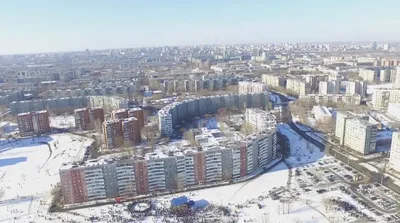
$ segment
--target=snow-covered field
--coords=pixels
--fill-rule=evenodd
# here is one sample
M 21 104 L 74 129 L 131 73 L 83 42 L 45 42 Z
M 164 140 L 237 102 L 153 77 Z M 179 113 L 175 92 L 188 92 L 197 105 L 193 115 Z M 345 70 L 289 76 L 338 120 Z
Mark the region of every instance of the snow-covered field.
M 278 125 L 278 130 L 284 135 L 288 138 L 290 146 L 291 154 L 291 158 L 290 156 L 287 160 L 291 163 L 296 164 L 305 164 L 315 162 L 324 157 L 325 153 L 320 151 L 318 147 L 317 147 L 300 136 L 296 133 L 286 124 L 281 124 L 283 125 Z
M 58 171 L 62 163 L 82 158 L 86 147 L 91 144 L 91 139 L 69 134 L 54 134 L 48 136 L 29 138 L 12 142 L 0 147 L 0 190 L 5 193 L 0 198 L 0 222 L 29 222 L 35 220 L 38 214 L 46 214 L 49 205 L 51 201 L 50 193 L 53 186 L 59 182 L 59 178 Z M 51 147 L 51 151 L 47 144 L 42 143 L 47 142 Z
M 56 116 L 54 117 L 50 117 L 50 123 L 51 127 L 62 129 L 76 128 L 75 127 L 75 123 L 74 116 Z

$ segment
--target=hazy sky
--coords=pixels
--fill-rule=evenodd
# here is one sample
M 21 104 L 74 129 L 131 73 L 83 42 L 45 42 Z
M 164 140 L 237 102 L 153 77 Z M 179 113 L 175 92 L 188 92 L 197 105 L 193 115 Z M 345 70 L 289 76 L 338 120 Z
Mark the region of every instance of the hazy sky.
M 263 0 L 157 0 L 14 0 L 0 1 L 0 54 L 17 53 L 46 52 L 73 50 L 116 48 L 163 45 L 214 44 L 236 43 L 332 41 L 393 41 L 400 40 L 400 0 Z

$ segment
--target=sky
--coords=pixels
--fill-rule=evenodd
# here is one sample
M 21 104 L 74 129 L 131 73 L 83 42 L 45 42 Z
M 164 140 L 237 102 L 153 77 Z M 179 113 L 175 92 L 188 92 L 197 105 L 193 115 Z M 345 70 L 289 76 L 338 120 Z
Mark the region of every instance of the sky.
M 0 0 L 0 54 L 29 53 L 67 51 L 94 49 L 123 48 L 174 45 L 223 44 L 242 43 L 314 42 L 353 41 L 400 41 L 400 0 L 275 0 L 170 0 L 43 0 Z

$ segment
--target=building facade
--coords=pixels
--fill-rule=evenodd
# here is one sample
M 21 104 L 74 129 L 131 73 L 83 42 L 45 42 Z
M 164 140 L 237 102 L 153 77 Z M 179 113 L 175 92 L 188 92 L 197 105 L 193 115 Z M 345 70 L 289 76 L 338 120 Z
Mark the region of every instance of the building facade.
M 181 190 L 187 187 L 224 181 L 228 181 L 251 174 L 267 165 L 277 157 L 276 148 L 276 133 L 274 129 L 249 136 L 244 140 L 224 145 L 205 146 L 200 149 L 188 148 L 182 151 L 178 151 L 173 148 L 165 148 L 137 157 L 91 160 L 81 163 L 64 164 L 59 171 L 62 193 L 66 204 L 77 203 L 107 198 L 142 195 L 159 191 L 172 190 Z
M 267 85 L 263 83 L 258 82 L 254 82 L 240 81 L 238 84 L 239 94 L 257 93 L 261 93 L 267 91 Z
M 257 107 L 265 110 L 267 108 L 269 101 L 269 92 L 261 92 L 263 93 L 240 94 L 218 95 L 205 97 L 201 97 L 196 99 L 189 99 L 182 101 L 172 103 L 158 111 L 159 125 L 159 129 L 162 135 L 167 136 L 172 136 L 174 126 L 183 121 L 187 121 L 197 116 L 202 116 L 206 114 L 215 114 L 221 108 L 248 108 Z
M 274 115 L 270 114 L 266 111 L 262 110 L 258 108 L 249 108 L 251 109 L 246 109 L 245 116 L 246 123 L 250 124 L 254 132 L 261 132 L 270 129 L 275 128 L 277 123 L 276 122 L 276 118 Z
M 22 136 L 26 136 L 33 135 L 50 133 L 51 131 L 49 119 L 49 114 L 48 112 L 44 110 L 44 111 L 31 112 L 18 114 L 17 118 L 17 122 L 19 130 L 20 135 Z
M 103 108 L 97 107 L 93 107 L 95 108 L 85 108 L 75 109 L 74 111 L 74 115 L 75 125 L 76 129 L 83 131 L 91 129 L 93 129 L 96 121 L 97 121 L 100 126 L 101 126 L 104 121 L 104 112 Z
M 400 132 L 393 132 L 392 137 L 391 147 L 390 154 L 389 162 L 389 166 L 395 170 L 395 171 L 400 172 Z

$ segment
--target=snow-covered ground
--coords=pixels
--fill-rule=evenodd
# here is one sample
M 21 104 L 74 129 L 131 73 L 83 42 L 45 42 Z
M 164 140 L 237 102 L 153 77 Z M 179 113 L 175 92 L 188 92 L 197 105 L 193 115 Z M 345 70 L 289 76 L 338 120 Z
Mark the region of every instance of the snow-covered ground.
M 288 162 L 299 165 L 300 164 L 305 164 L 315 162 L 320 159 L 324 157 L 325 153 L 320 151 L 319 148 L 314 145 L 303 138 L 295 132 L 286 124 L 280 124 L 282 125 L 278 125 L 278 128 L 279 132 L 287 137 L 289 141 L 291 153 L 291 157 L 287 158 Z
M 360 166 L 362 166 L 373 172 L 379 172 L 377 168 L 368 163 L 360 163 Z
M 0 189 L 5 193 L 0 199 L 0 222 L 29 222 L 35 219 L 38 214 L 46 214 L 49 205 L 51 201 L 50 193 L 53 186 L 59 182 L 59 178 L 58 171 L 62 163 L 80 159 L 84 154 L 86 146 L 91 145 L 91 139 L 69 134 L 54 134 L 47 137 L 38 137 L 23 139 L 9 143 L 0 147 Z M 51 147 L 51 152 L 47 144 L 40 143 L 47 142 Z
M 371 85 L 367 85 L 367 94 L 371 94 L 377 90 L 378 89 L 382 89 L 391 88 L 393 87 L 393 83 L 387 83 L 385 84 Z
M 71 128 L 75 128 L 75 123 L 74 116 L 56 116 L 54 117 L 50 117 L 50 123 L 51 127 L 62 129 L 66 128 L 67 129 Z

